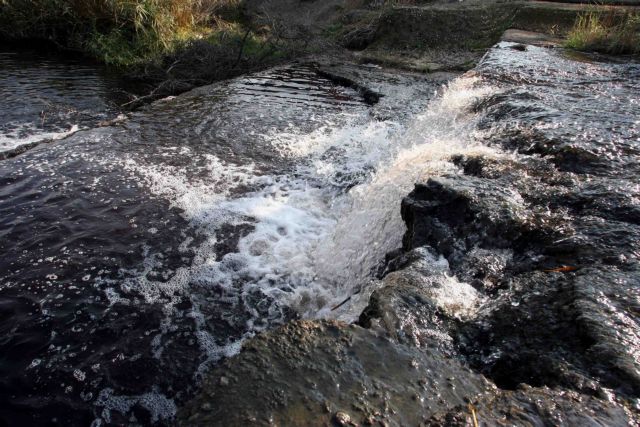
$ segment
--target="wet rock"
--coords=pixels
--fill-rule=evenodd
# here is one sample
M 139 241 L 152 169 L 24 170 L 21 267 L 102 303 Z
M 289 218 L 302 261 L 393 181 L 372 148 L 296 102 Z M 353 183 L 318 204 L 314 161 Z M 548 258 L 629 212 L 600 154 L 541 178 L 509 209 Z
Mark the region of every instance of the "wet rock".
M 478 292 L 468 284 L 459 282 L 451 276 L 449 265 L 445 259 L 437 256 L 422 247 L 410 253 L 411 263 L 401 270 L 390 273 L 383 279 L 383 286 L 372 294 L 369 304 L 360 316 L 359 322 L 362 326 L 370 328 L 376 323 L 389 336 L 396 341 L 422 348 L 436 348 L 451 357 L 455 353 L 452 338 L 459 322 L 467 318 L 477 310 L 480 302 Z
M 469 251 L 463 261 L 458 270 L 458 278 L 487 293 L 494 294 L 503 286 L 503 278 L 507 268 L 513 261 L 513 251 L 508 249 L 486 249 L 477 247 Z
M 514 242 L 525 237 L 530 213 L 517 189 L 498 185 L 492 180 L 473 177 L 452 175 L 445 177 L 429 179 L 425 184 L 416 184 L 415 189 L 402 202 L 402 216 L 408 228 L 402 242 L 406 251 L 425 245 L 429 245 L 444 255 L 453 266 L 461 264 L 467 251 L 476 246 L 488 246 L 499 249 L 507 249 L 513 246 Z
M 410 308 L 397 304 L 396 285 L 387 286 L 374 293 L 367 314 L 377 313 L 385 326 L 390 318 L 412 319 L 411 314 L 420 315 L 429 326 L 440 325 L 438 330 L 452 339 L 441 339 L 450 355 L 460 350 L 474 366 L 505 389 L 516 389 L 520 384 L 560 387 L 592 395 L 601 383 L 629 397 L 638 393 L 640 368 L 637 352 L 640 334 L 637 303 L 633 297 L 640 285 L 635 257 L 640 234 L 636 219 L 635 186 L 604 176 L 585 176 L 557 168 L 554 162 L 538 158 L 490 159 L 479 157 L 460 157 L 452 159 L 463 169 L 463 174 L 432 179 L 417 186 L 403 201 L 402 213 L 408 229 L 404 239 L 404 249 L 414 253 L 417 248 L 443 254 L 459 283 L 471 283 L 479 292 L 483 304 L 477 317 L 444 325 L 432 301 L 424 299 Z M 407 296 L 420 292 L 420 283 L 433 277 L 433 271 L 421 272 L 401 294 Z M 411 270 L 411 262 L 398 263 L 405 275 Z M 395 330 L 406 331 L 412 321 Z
M 537 389 L 525 386 L 516 391 L 503 393 L 497 397 L 491 396 L 469 405 L 462 406 L 451 412 L 434 415 L 426 424 L 437 427 L 462 426 L 474 425 L 474 419 L 480 425 L 561 425 L 580 426 L 584 425 L 597 426 L 619 426 L 630 425 L 630 420 L 622 406 L 613 402 L 607 402 L 573 392 L 567 392 L 552 390 L 545 387 Z
M 509 279 L 508 290 L 495 300 L 489 303 L 490 310 L 488 315 L 461 328 L 457 337 L 462 352 L 466 354 L 471 363 L 495 381 L 501 388 L 514 389 L 522 383 L 538 386 L 562 386 L 587 391 L 594 387 L 585 377 L 588 364 L 583 355 L 591 343 L 581 337 L 579 327 L 575 320 L 573 285 L 571 278 L 562 273 L 530 272 Z
M 480 156 L 454 156 L 452 160 L 461 172 L 420 182 L 402 202 L 402 214 L 408 229 L 403 241 L 404 254 L 394 254 L 385 271 L 388 277 L 406 276 L 401 289 L 392 279 L 374 293 L 365 314 L 379 323 L 395 340 L 418 346 L 438 346 L 454 357 L 462 357 L 505 391 L 484 415 L 478 406 L 479 421 L 493 424 L 503 419 L 510 423 L 559 424 L 561 419 L 571 424 L 624 425 L 629 422 L 620 408 L 610 402 L 636 399 L 640 389 L 639 375 L 640 319 L 636 295 L 639 288 L 638 243 L 640 239 L 637 168 L 638 149 L 628 140 L 633 133 L 622 115 L 610 118 L 621 130 L 612 137 L 610 123 L 601 129 L 597 124 L 582 138 L 575 138 L 562 126 L 540 126 L 540 122 L 556 123 L 560 114 L 550 106 L 561 96 L 579 99 L 570 89 L 560 95 L 553 76 L 536 75 L 536 91 L 522 86 L 530 70 L 499 77 L 519 83 L 478 102 L 473 111 L 484 116 L 479 127 L 493 130 L 486 136 L 486 145 L 496 145 L 519 154 L 492 157 Z M 435 290 L 441 282 L 432 283 L 438 270 L 414 272 L 415 252 L 442 254 L 461 288 L 468 284 L 478 291 L 479 306 L 474 315 L 450 321 L 420 284 L 430 280 Z M 405 339 L 419 323 L 417 316 L 425 321 L 418 330 L 436 329 L 444 337 L 435 342 Z M 433 420 L 450 426 L 472 422 L 468 407 Z M 563 119 L 576 121 L 588 109 L 572 108 Z M 609 398 L 602 387 L 614 390 Z M 629 415 L 637 422 L 637 410 Z
M 337 425 L 342 426 L 346 426 L 351 424 L 351 418 L 348 413 L 342 412 L 337 412 L 334 417 L 334 421 Z
M 328 67 L 320 67 L 315 71 L 321 76 L 333 82 L 342 86 L 351 88 L 357 91 L 363 98 L 366 103 L 370 105 L 374 105 L 378 103 L 383 96 L 383 95 L 360 83 L 361 78 L 348 76 L 348 73 L 338 73 L 332 70 Z
M 415 348 L 395 343 L 373 332 L 357 326 L 328 321 L 298 321 L 259 336 L 247 342 L 241 353 L 213 371 L 198 396 L 179 412 L 178 419 L 180 425 L 295 425 L 306 426 L 362 424 L 366 422 L 382 422 L 388 425 L 416 425 L 431 416 L 495 390 L 483 377 L 471 372 L 454 359 L 448 359 L 436 350 L 426 349 L 421 351 Z M 233 378 L 228 387 L 221 387 L 215 379 L 219 377 L 219 372 L 229 373 Z M 214 410 L 208 411 L 201 410 L 203 403 L 209 403 Z
M 574 305 L 577 316 L 576 320 L 583 339 L 591 343 L 586 355 L 605 383 L 623 390 L 628 394 L 637 394 L 640 389 L 640 355 L 637 350 L 640 346 L 640 332 L 637 315 L 640 311 L 640 302 L 637 297 L 637 290 L 640 286 L 640 272 L 636 267 L 627 271 L 613 267 L 605 269 L 586 268 L 577 275 L 574 282 Z

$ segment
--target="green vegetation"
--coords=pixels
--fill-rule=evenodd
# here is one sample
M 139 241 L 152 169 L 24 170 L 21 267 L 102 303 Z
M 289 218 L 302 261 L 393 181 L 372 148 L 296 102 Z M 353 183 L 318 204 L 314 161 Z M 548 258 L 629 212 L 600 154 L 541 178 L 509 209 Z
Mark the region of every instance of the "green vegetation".
M 306 38 L 289 34 L 287 25 L 268 16 L 258 16 L 247 13 L 241 0 L 0 0 L 0 40 L 22 40 L 33 39 L 48 40 L 65 49 L 76 50 L 92 56 L 109 65 L 119 68 L 135 88 L 130 101 L 122 106 L 134 109 L 161 97 L 177 94 L 195 87 L 273 65 L 282 60 L 308 50 Z
M 580 15 L 576 21 L 574 26 L 567 36 L 566 46 L 572 48 L 580 50 L 591 50 L 605 53 L 620 54 L 640 54 L 640 13 L 634 12 L 627 12 L 621 13 L 612 11 L 590 11 Z
M 66 48 L 78 49 L 87 52 L 106 63 L 125 68 L 159 62 L 164 57 L 191 40 L 209 38 L 217 31 L 227 33 L 237 31 L 220 17 L 238 9 L 239 0 L 0 0 L 0 37 L 7 39 L 22 39 L 29 38 L 48 39 Z M 218 37 L 218 41 L 225 39 Z

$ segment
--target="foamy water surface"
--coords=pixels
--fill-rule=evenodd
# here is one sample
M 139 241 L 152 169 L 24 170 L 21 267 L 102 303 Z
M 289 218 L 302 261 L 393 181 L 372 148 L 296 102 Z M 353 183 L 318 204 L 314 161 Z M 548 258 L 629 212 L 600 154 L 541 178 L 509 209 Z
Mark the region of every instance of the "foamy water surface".
M 184 95 L 149 106 L 119 126 L 79 132 L 63 140 L 0 163 L 3 253 L 2 296 L 9 319 L 2 327 L 31 338 L 8 364 L 2 394 L 9 403 L 9 420 L 42 423 L 71 404 L 80 408 L 63 420 L 69 425 L 89 423 L 169 422 L 178 404 L 194 392 L 204 372 L 222 358 L 236 354 L 246 338 L 291 319 L 326 317 L 355 320 L 378 283 L 375 274 L 387 253 L 399 247 L 404 229 L 400 216 L 400 201 L 420 179 L 457 170 L 448 158 L 455 153 L 498 153 L 481 145 L 477 125 L 482 115 L 471 108 L 479 100 L 497 91 L 470 74 L 449 82 L 417 76 L 386 79 L 383 72 L 365 68 L 375 89 L 385 95 L 377 106 L 369 106 L 358 93 L 319 76 L 311 66 L 278 69 L 198 89 Z M 44 396 L 43 408 L 35 420 L 21 411 L 22 396 Z M 20 345 L 12 340 L 5 346 L 15 352 Z

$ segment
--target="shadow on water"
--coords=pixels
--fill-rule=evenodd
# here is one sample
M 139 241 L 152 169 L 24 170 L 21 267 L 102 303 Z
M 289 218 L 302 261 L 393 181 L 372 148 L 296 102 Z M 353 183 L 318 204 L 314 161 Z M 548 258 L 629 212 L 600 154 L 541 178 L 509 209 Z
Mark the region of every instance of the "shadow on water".
M 20 153 L 42 141 L 62 138 L 78 130 L 95 127 L 99 122 L 115 117 L 120 111 L 119 106 L 128 100 L 124 82 L 121 78 L 89 60 L 69 53 L 65 54 L 43 45 L 40 49 L 17 48 L 11 45 L 0 45 L 0 109 L 3 118 L 0 124 L 0 156 L 4 158 Z

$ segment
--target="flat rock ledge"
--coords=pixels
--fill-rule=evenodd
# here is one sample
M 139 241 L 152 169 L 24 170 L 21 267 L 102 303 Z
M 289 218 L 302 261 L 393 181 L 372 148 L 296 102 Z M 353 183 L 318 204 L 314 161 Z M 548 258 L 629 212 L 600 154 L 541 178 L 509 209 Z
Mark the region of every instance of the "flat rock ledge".
M 501 391 L 481 375 L 472 372 L 458 360 L 433 349 L 423 349 L 396 343 L 383 335 L 359 326 L 332 321 L 296 321 L 248 341 L 239 355 L 228 360 L 210 373 L 199 395 L 179 411 L 178 426 L 226 426 L 259 425 L 289 426 L 372 425 L 389 426 L 432 425 L 437 426 L 472 425 L 480 419 L 486 425 L 521 423 L 532 425 L 630 425 L 625 409 L 612 402 L 571 392 L 524 386 L 514 391 Z
M 278 329 L 261 335 L 247 342 L 239 356 L 229 359 L 209 376 L 202 393 L 179 413 L 180 425 L 191 426 L 218 425 L 275 425 L 320 426 L 335 424 L 352 425 L 418 425 L 434 415 L 456 406 L 462 407 L 486 394 L 493 395 L 496 388 L 481 375 L 475 374 L 456 360 L 445 357 L 437 351 L 423 350 L 394 343 L 384 336 L 358 326 L 332 321 L 296 321 Z

